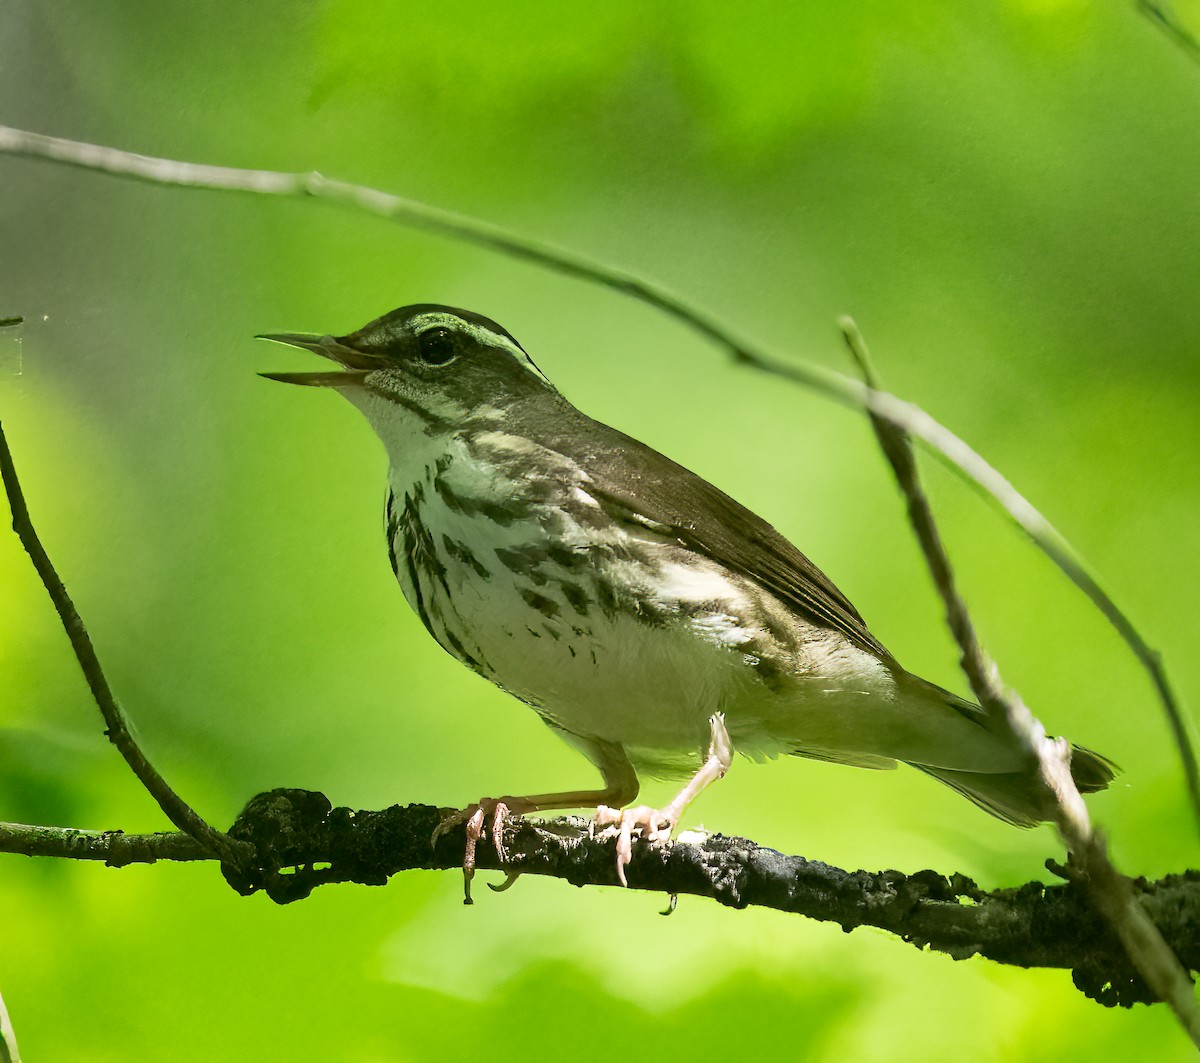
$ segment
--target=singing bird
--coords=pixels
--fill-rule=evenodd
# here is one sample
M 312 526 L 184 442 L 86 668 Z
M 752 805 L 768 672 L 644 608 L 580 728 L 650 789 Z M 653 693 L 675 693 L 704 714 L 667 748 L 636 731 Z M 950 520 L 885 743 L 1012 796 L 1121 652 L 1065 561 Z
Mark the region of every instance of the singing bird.
M 711 484 L 652 448 L 583 414 L 560 393 L 510 333 L 487 317 L 439 304 L 403 306 L 342 337 L 286 333 L 263 336 L 322 355 L 341 368 L 328 372 L 262 374 L 275 380 L 335 389 L 361 411 L 383 442 L 389 461 L 385 537 L 390 563 L 407 601 L 441 648 L 524 703 L 600 769 L 601 789 L 484 799 L 462 811 L 469 832 L 465 869 L 473 868 L 475 843 L 489 825 L 498 850 L 504 813 L 594 807 L 598 823 L 618 833 L 617 876 L 625 883 L 634 835 L 666 838 L 695 794 L 728 770 L 734 750 L 758 761 L 785 754 L 874 769 L 909 763 L 1007 822 L 1028 827 L 1053 817 L 1053 799 L 1028 752 L 987 724 L 981 708 L 906 671 L 872 634 L 855 608 L 822 571 L 764 520 Z M 690 778 L 664 809 L 626 807 L 637 797 L 639 773 Z M 1082 793 L 1103 789 L 1114 775 L 1110 761 L 1076 746 L 1071 770 Z

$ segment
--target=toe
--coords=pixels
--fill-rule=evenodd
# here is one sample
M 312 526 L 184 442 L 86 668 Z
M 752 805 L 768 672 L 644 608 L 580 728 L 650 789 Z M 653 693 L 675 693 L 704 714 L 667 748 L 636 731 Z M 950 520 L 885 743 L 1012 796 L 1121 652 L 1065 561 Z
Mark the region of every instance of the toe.
M 628 886 L 626 870 L 631 861 L 634 831 L 638 832 L 643 838 L 659 842 L 669 840 L 676 821 L 670 810 L 661 810 L 643 805 L 619 810 L 600 805 L 592 822 L 593 837 L 616 835 L 616 868 L 618 880 L 622 886 Z M 594 831 L 595 826 L 601 828 L 598 833 Z
M 491 827 L 491 839 L 496 853 L 501 863 L 506 863 L 509 858 L 503 843 L 503 831 L 506 817 L 510 813 L 507 805 L 502 801 L 497 801 L 493 811 Z
M 619 825 L 616 852 L 616 867 L 618 879 L 621 885 L 627 888 L 628 884 L 625 869 L 631 861 L 632 853 L 632 839 L 633 817 L 626 814 L 621 817 L 621 821 Z

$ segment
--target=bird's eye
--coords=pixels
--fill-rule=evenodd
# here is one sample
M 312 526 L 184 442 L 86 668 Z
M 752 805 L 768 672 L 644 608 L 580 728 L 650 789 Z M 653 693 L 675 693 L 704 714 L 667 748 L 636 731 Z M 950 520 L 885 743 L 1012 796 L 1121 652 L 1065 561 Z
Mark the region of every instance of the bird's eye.
M 434 366 L 446 365 L 459 354 L 455 335 L 451 330 L 444 328 L 435 328 L 421 332 L 417 338 L 420 358 L 427 364 Z

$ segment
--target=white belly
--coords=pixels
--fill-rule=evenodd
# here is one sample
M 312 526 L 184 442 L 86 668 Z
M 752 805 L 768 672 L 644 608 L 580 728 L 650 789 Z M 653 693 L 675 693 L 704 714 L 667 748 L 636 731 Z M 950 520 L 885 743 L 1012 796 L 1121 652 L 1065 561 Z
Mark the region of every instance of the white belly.
M 710 737 L 709 716 L 721 710 L 737 750 L 757 758 L 799 749 L 796 733 L 806 731 L 804 702 L 809 702 L 819 746 L 826 719 L 839 717 L 843 699 L 859 700 L 891 682 L 878 662 L 850 647 L 846 658 L 810 641 L 807 661 L 790 654 L 788 674 L 766 681 L 755 650 L 774 639 L 753 620 L 754 610 L 739 586 L 690 555 L 651 565 L 640 559 L 649 545 L 661 556 L 664 544 L 636 540 L 628 531 L 565 526 L 559 512 L 499 523 L 453 507 L 426 490 L 421 499 L 421 520 L 444 568 L 435 578 L 399 563 L 396 573 L 407 597 L 441 645 L 461 661 L 535 709 L 548 723 L 572 734 L 620 744 L 639 768 L 662 774 L 689 769 L 703 753 Z
M 722 652 L 688 624 L 656 617 L 653 628 L 624 612 L 624 603 L 646 593 L 644 572 L 629 562 L 616 585 L 602 588 L 593 557 L 582 551 L 567 567 L 548 560 L 535 567 L 527 559 L 544 533 L 535 522 L 517 522 L 507 528 L 488 527 L 487 543 L 471 542 L 481 524 L 445 512 L 431 516 L 440 534 L 466 549 L 473 561 L 449 561 L 444 581 L 430 581 L 427 605 L 433 634 L 448 650 L 537 711 L 548 722 L 571 733 L 618 743 L 626 747 L 689 755 L 701 752 L 709 736 L 708 717 L 722 706 L 735 680 L 739 657 Z

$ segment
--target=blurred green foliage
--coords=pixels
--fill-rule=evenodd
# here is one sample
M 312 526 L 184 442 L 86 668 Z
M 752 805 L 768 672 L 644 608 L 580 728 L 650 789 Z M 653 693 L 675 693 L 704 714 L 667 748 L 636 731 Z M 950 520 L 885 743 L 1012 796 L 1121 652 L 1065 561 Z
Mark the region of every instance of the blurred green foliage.
M 1161 650 L 1186 701 L 1200 692 L 1195 614 L 1200 516 L 1200 135 L 1200 68 L 1129 3 L 1041 0 L 773 4 L 303 3 L 161 5 L 10 0 L 0 8 L 0 122 L 198 162 L 327 172 L 486 218 L 658 278 L 781 351 L 845 368 L 834 318 L 856 315 L 887 382 L 973 442 L 1065 531 Z M 388 570 L 380 529 L 383 455 L 364 424 L 332 396 L 278 388 L 253 373 L 311 366 L 249 337 L 267 330 L 344 331 L 407 301 L 460 304 L 501 320 L 577 404 L 688 464 L 771 519 L 832 575 L 907 667 L 959 688 L 951 647 L 888 475 L 863 419 L 779 382 L 738 371 L 688 333 L 632 301 L 479 250 L 312 204 L 164 189 L 0 157 L 0 315 L 27 319 L 0 336 L 0 407 L 36 519 L 150 753 L 183 794 L 219 824 L 259 789 L 296 784 L 360 808 L 416 800 L 459 805 L 488 792 L 580 786 L 590 769 L 524 710 L 441 654 L 408 613 Z M 28 1060 L 357 1060 L 693 1058 L 698 1050 L 814 1060 L 1173 1059 L 1191 1052 L 1163 1008 L 1109 1013 L 1074 993 L 1067 975 L 925 956 L 887 936 L 687 901 L 666 920 L 658 898 L 533 881 L 463 910 L 453 875 L 405 875 L 384 890 L 337 888 L 286 909 L 232 896 L 210 866 L 109 868 L 0 859 L 0 985 Z M 1124 870 L 1152 876 L 1198 864 L 1177 761 L 1145 680 L 1114 636 L 1052 569 L 971 492 L 931 462 L 930 485 L 979 627 L 1006 674 L 1051 728 L 1118 759 L 1126 774 L 1091 803 Z M 1015 832 L 913 772 L 875 773 L 793 762 L 736 766 L 693 810 L 706 825 L 849 867 L 960 870 L 993 887 L 1037 877 L 1057 846 L 1050 832 Z M 0 815 L 95 828 L 159 829 L 163 821 L 108 748 L 47 602 L 12 536 L 0 537 Z M 1196 29 L 1193 0 L 1174 7 Z

